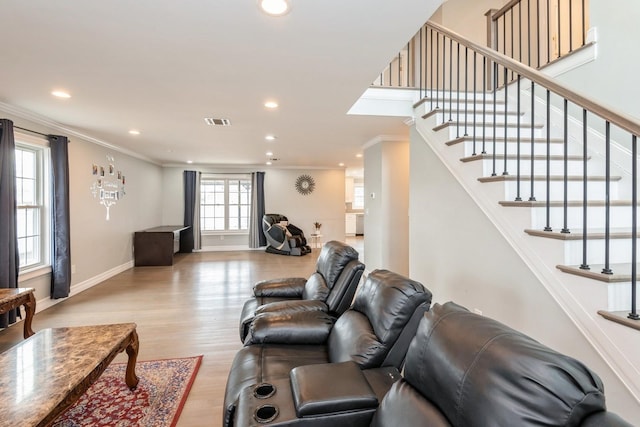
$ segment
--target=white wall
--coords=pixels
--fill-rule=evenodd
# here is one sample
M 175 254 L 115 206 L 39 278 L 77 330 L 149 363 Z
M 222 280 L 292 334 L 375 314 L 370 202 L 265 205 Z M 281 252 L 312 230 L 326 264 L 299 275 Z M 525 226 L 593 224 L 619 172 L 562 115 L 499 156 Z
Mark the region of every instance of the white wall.
M 345 240 L 345 175 L 342 169 L 317 170 L 301 169 L 284 169 L 266 168 L 265 173 L 265 205 L 266 213 L 278 213 L 287 216 L 290 222 L 303 230 L 310 244 L 310 235 L 314 230 L 313 223 L 319 221 L 322 225 L 321 231 L 323 243 L 329 240 Z M 199 168 L 165 167 L 162 176 L 163 187 L 166 191 L 162 209 L 162 219 L 165 224 L 183 224 L 183 170 L 195 170 L 212 173 L 249 173 L 253 171 L 249 169 Z M 203 237 L 202 248 L 210 247 L 248 248 L 248 235 L 225 235 L 222 241 L 219 235 Z M 315 181 L 315 189 L 311 194 L 302 195 L 295 190 L 296 179 L 303 174 L 310 175 Z
M 486 46 L 487 44 L 487 27 L 485 13 L 491 9 L 501 9 L 509 0 L 446 0 L 431 18 L 435 22 L 440 24 L 474 42 Z
M 71 261 L 73 268 L 71 287 L 72 294 L 98 283 L 108 277 L 133 265 L 133 232 L 161 224 L 161 168 L 156 165 L 86 140 L 78 136 L 69 135 L 46 124 L 29 121 L 8 112 L 0 112 L 1 115 L 14 121 L 14 125 L 44 133 L 64 135 L 69 137 L 70 207 L 71 233 Z M 108 166 L 107 155 L 113 156 L 116 168 L 124 174 L 126 179 L 125 190 L 127 195 L 111 208 L 110 220 L 106 221 L 106 209 L 93 197 L 91 186 L 96 178 L 92 173 L 92 164 Z M 50 273 L 27 279 L 21 278 L 19 283 L 20 287 L 34 287 L 39 310 L 45 308 L 53 302 L 49 300 L 50 290 Z
M 422 283 L 433 292 L 435 302 L 441 303 L 452 300 L 470 309 L 479 309 L 487 316 L 498 320 L 559 351 L 581 360 L 601 377 L 605 385 L 608 408 L 630 421 L 640 421 L 640 406 L 605 363 L 502 236 L 413 128 L 411 133 L 410 202 L 410 277 Z
M 409 275 L 409 251 L 408 240 L 409 228 L 408 217 L 409 195 L 408 189 L 409 181 L 409 141 L 382 141 L 365 149 L 364 157 L 365 207 L 364 230 L 365 242 L 365 263 L 369 271 L 379 268 L 385 268 L 404 275 Z

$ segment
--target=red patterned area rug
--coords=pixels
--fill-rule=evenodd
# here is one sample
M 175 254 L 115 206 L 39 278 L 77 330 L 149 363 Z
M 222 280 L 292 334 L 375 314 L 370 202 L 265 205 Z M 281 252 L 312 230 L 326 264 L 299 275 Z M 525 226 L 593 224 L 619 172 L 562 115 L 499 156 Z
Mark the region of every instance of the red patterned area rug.
M 136 389 L 132 391 L 125 384 L 126 363 L 115 363 L 110 365 L 99 378 L 80 399 L 54 422 L 53 427 L 78 427 L 82 426 L 103 427 L 171 427 L 175 426 L 200 365 L 202 356 L 197 357 L 137 362 L 136 373 L 140 380 Z

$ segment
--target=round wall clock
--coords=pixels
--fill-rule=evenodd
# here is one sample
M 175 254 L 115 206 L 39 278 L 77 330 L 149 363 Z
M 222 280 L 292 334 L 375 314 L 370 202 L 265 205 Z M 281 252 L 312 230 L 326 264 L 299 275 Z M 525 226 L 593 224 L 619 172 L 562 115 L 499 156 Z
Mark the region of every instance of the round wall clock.
M 307 195 L 313 192 L 315 186 L 315 182 L 313 178 L 308 175 L 304 174 L 299 176 L 296 180 L 295 187 L 298 192 L 303 195 Z

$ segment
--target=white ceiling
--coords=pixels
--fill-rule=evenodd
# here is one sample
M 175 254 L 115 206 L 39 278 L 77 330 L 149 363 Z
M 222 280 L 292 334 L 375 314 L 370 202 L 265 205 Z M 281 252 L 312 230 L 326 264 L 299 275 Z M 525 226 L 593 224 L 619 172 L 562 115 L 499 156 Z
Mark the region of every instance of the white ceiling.
M 400 118 L 352 116 L 345 114 L 385 66 L 430 16 L 442 0 L 291 0 L 292 10 L 285 17 L 269 17 L 259 10 L 257 0 L 3 0 L 0 7 L 0 102 L 49 118 L 59 124 L 109 144 L 125 148 L 161 164 L 181 164 L 190 159 L 198 164 L 227 165 L 264 165 L 269 150 L 279 159 L 273 166 L 290 167 L 335 167 L 342 161 L 349 167 L 357 167 L 362 161 L 355 157 L 365 143 L 379 135 L 406 135 L 409 131 Z M 204 117 L 231 119 L 232 127 L 207 127 Z M 55 88 L 69 91 L 73 97 L 64 101 L 50 95 Z M 280 108 L 270 112 L 262 106 L 267 99 L 278 100 Z M 276 142 L 265 142 L 265 134 L 277 134 Z M 133 128 L 141 130 L 139 137 L 127 134 Z

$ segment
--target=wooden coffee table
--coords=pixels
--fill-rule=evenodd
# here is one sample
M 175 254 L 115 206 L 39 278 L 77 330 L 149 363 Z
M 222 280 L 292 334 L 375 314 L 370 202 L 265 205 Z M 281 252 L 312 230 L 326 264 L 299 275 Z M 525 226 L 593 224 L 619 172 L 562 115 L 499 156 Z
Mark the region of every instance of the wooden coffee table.
M 26 312 L 26 316 L 24 320 L 24 338 L 27 338 L 35 333 L 31 330 L 32 321 L 36 307 L 36 301 L 33 293 L 35 289 L 31 288 L 2 288 L 0 291 L 0 314 L 6 313 L 12 309 L 17 308 L 23 304 Z
M 138 384 L 135 368 L 139 343 L 134 323 L 73 327 L 42 330 L 0 354 L 0 425 L 50 426 L 57 416 L 74 403 L 98 378 L 117 354 L 125 350 L 129 356 L 125 379 L 127 386 L 133 390 Z

